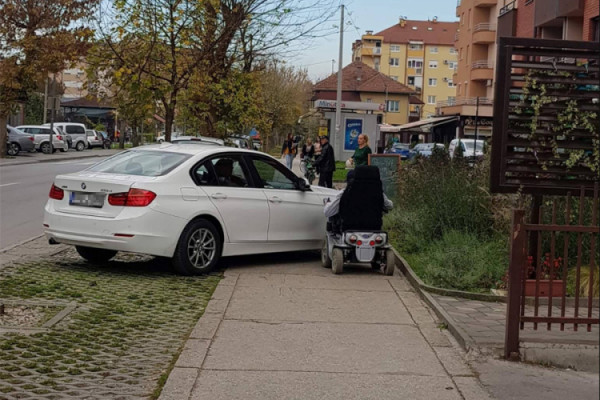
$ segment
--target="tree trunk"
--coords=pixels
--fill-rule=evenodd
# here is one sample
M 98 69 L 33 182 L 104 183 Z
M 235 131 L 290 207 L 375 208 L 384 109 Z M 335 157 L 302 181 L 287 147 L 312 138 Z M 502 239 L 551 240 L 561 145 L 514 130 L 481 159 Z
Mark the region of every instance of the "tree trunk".
M 0 158 L 7 158 L 7 140 L 8 136 L 7 125 L 8 116 L 4 114 L 0 114 Z
M 134 122 L 133 124 L 132 137 L 132 146 L 134 147 L 138 147 L 140 144 L 140 139 L 139 124 L 138 122 Z
M 175 104 L 171 103 L 172 104 L 168 104 L 165 102 L 163 102 L 165 109 L 165 141 L 170 142 L 171 140 L 172 130 L 172 126 L 174 121 L 175 113 Z

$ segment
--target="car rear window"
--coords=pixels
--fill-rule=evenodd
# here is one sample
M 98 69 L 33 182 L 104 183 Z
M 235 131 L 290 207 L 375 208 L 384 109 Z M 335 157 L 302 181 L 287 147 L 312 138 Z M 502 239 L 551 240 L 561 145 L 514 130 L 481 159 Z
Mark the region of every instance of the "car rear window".
M 88 171 L 143 176 L 160 176 L 165 175 L 191 157 L 191 155 L 185 154 L 161 151 L 125 151 L 103 161 L 89 168 Z

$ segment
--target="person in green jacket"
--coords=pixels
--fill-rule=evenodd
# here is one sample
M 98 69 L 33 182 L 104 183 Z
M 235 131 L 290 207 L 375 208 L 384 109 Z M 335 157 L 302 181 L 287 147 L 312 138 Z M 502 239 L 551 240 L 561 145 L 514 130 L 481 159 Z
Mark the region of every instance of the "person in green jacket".
M 355 151 L 352 157 L 351 156 L 353 166 L 355 167 L 364 165 L 368 165 L 368 155 L 373 153 L 372 152 L 368 144 L 369 137 L 365 134 L 360 134 L 358 137 L 358 147 Z

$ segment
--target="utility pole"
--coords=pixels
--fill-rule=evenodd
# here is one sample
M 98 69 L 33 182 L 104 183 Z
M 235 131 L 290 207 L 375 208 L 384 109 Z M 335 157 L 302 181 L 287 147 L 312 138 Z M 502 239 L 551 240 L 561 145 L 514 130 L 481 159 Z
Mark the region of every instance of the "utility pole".
M 55 85 L 56 87 L 55 77 L 55 73 L 53 73 L 52 81 L 50 90 L 51 92 L 51 104 L 50 127 L 50 136 L 49 140 L 50 144 L 50 154 L 54 153 L 53 152 L 53 143 L 54 123 L 55 115 L 56 97 L 55 99 L 56 94 Z M 66 132 L 64 132 L 65 134 L 65 141 L 66 139 Z
M 340 38 L 339 51 L 337 85 L 336 108 L 336 117 L 335 136 L 336 144 L 339 143 L 338 140 L 340 136 L 341 124 L 341 114 L 342 92 L 342 76 L 343 54 L 343 41 L 344 19 L 344 6 L 342 3 L 341 8 Z
M 47 117 L 48 101 L 48 80 L 51 79 L 47 76 L 45 80 L 45 85 L 44 100 L 44 104 L 43 123 L 44 125 L 47 121 Z
M 475 138 L 473 154 L 475 161 L 476 159 L 476 149 L 478 137 L 478 121 L 479 101 L 479 96 L 477 96 L 476 99 L 476 105 L 475 124 Z

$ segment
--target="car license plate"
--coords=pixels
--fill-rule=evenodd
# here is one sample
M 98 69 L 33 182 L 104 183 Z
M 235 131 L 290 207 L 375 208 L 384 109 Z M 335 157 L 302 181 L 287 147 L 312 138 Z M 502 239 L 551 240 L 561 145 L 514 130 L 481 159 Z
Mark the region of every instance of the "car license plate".
M 102 208 L 104 203 L 105 194 L 101 193 L 72 192 L 71 191 L 69 204 L 76 206 L 89 207 Z

